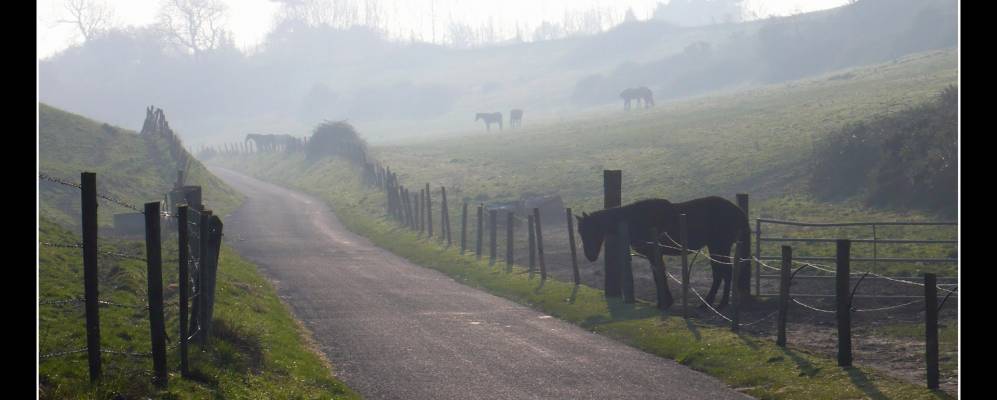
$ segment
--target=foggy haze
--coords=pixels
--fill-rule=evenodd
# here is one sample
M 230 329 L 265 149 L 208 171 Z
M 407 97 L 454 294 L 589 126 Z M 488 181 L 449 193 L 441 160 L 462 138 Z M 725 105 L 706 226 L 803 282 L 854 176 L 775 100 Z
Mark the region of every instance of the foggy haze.
M 303 137 L 324 120 L 350 120 L 369 140 L 377 141 L 480 128 L 474 113 L 525 109 L 525 120 L 551 118 L 602 107 L 618 107 L 620 89 L 633 86 L 649 86 L 659 103 L 727 89 L 787 81 L 844 68 L 886 61 L 909 53 L 956 46 L 957 3 L 953 0 L 867 0 L 840 7 L 783 17 L 757 18 L 776 13 L 774 4 L 731 0 L 700 2 L 675 0 L 667 5 L 637 1 L 617 4 L 548 2 L 518 16 L 515 11 L 528 9 L 527 2 L 511 2 L 508 11 L 495 13 L 496 5 L 475 7 L 437 0 L 435 27 L 414 17 L 406 21 L 400 15 L 413 15 L 390 1 L 336 1 L 308 9 L 268 2 L 272 15 L 257 21 L 258 43 L 234 35 L 234 27 L 247 25 L 246 19 L 231 19 L 236 10 L 228 6 L 224 36 L 197 54 L 171 43 L 163 32 L 152 27 L 159 7 L 147 7 L 151 20 L 127 26 L 119 20 L 114 28 L 39 61 L 39 94 L 41 102 L 137 131 L 147 104 L 169 111 L 171 122 L 189 147 L 241 140 L 247 133 L 285 133 Z

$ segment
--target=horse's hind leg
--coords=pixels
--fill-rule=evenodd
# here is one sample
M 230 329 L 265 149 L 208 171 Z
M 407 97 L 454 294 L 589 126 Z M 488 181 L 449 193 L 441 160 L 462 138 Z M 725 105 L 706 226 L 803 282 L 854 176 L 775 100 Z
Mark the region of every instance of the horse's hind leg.
M 722 309 L 728 305 L 731 289 L 733 265 L 720 264 L 723 269 L 722 273 L 723 287 L 723 291 L 720 303 L 718 308 Z M 728 251 L 726 254 L 720 254 L 716 256 L 720 261 L 731 262 L 732 258 L 729 253 L 729 247 L 727 247 Z
M 712 279 L 711 287 L 704 300 L 708 303 L 712 305 L 715 298 L 716 293 L 719 287 L 720 283 L 722 279 L 722 265 L 718 265 L 718 263 L 711 261 Z
M 659 260 L 654 260 L 653 257 L 648 257 L 652 274 L 654 278 L 657 291 L 657 300 L 658 308 L 664 310 L 670 308 L 674 301 L 668 285 L 666 274 L 666 267 L 663 256 L 659 256 Z

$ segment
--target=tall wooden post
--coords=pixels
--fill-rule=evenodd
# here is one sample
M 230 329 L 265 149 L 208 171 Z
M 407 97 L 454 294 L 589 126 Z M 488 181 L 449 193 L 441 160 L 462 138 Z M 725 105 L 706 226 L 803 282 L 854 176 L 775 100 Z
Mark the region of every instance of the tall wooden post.
M 547 273 L 545 265 L 545 259 L 543 249 L 542 226 L 539 208 L 533 208 L 536 243 L 537 253 L 539 260 L 539 265 L 541 277 L 541 282 L 547 279 Z
M 199 345 L 204 346 L 207 341 L 207 336 L 206 331 L 208 322 L 205 317 L 207 308 L 206 304 L 208 300 L 206 295 L 208 254 L 208 241 L 209 231 L 210 211 L 202 209 L 199 213 L 200 218 L 198 222 L 199 234 L 198 238 L 199 242 L 198 248 L 199 252 L 198 258 L 199 262 L 197 285 L 198 291 L 195 303 L 197 308 L 196 312 L 197 322 L 197 341 Z
M 751 232 L 747 230 L 743 231 L 737 240 L 743 244 L 735 255 L 737 260 L 736 264 L 731 266 L 740 268 L 739 280 L 734 283 L 739 285 L 742 303 L 750 298 L 751 280 L 751 262 L 747 260 L 751 258 L 750 244 L 751 246 Z M 749 196 L 745 193 L 737 193 L 736 198 L 739 207 L 744 213 L 746 220 L 746 226 L 750 227 L 747 219 L 749 215 Z M 760 280 L 756 279 L 756 293 L 760 293 Z M 760 273 L 760 265 L 755 262 L 756 276 Z
M 611 256 L 617 247 L 615 243 L 618 239 L 616 235 L 606 235 L 604 246 L 604 289 L 606 297 L 617 297 L 621 296 L 621 267 L 617 263 L 615 258 Z M 604 208 L 619 207 L 622 203 L 622 170 L 604 170 Z
M 534 272 L 535 264 L 536 247 L 535 228 L 534 217 L 531 213 L 528 217 L 528 241 L 529 263 L 528 268 L 529 274 L 529 278 L 532 278 Z
M 494 265 L 496 261 L 497 257 L 497 210 L 491 209 L 489 212 L 489 237 L 490 241 L 489 264 Z
M 938 332 L 937 275 L 930 273 L 925 273 L 924 279 L 925 291 L 925 315 L 926 365 L 927 387 L 930 389 L 939 389 L 939 355 Z
M 566 213 L 568 230 L 569 244 L 573 275 L 573 280 L 575 285 L 580 285 L 580 274 L 577 262 L 576 248 L 573 215 L 571 208 L 566 208 Z
M 479 204 L 477 211 L 477 230 L 476 235 L 477 239 L 476 246 L 476 256 L 479 261 L 482 257 L 482 253 L 483 229 L 484 231 L 483 222 L 483 204 Z
M 735 245 L 734 257 L 731 259 L 732 265 L 732 282 L 735 282 L 732 286 L 731 303 L 732 308 L 731 329 L 734 333 L 739 331 L 739 310 L 742 297 L 742 290 L 741 285 L 737 284 L 739 278 L 743 271 L 741 267 L 741 263 L 737 262 L 737 254 L 740 254 L 744 245 L 743 242 L 738 241 Z
M 167 387 L 168 379 L 166 362 L 165 323 L 163 304 L 162 268 L 161 257 L 160 202 L 151 202 L 144 205 L 147 272 L 147 286 L 152 353 L 154 372 L 154 385 L 161 387 Z
M 514 213 L 512 211 L 507 212 L 506 233 L 506 272 L 511 272 L 514 261 L 513 257 L 514 255 Z
M 99 288 L 98 284 L 97 237 L 98 236 L 96 174 L 91 172 L 82 172 L 81 179 L 82 233 L 86 329 L 88 361 L 90 381 L 95 382 L 100 379 L 102 375 L 98 294 Z
M 443 207 L 444 223 L 441 229 L 445 229 L 446 240 L 448 249 L 452 244 L 452 237 L 450 219 L 449 220 L 450 215 L 448 205 L 445 187 L 441 187 Z
M 836 270 L 836 309 L 838 340 L 838 365 L 844 367 L 850 367 L 852 363 L 851 338 L 850 323 L 851 308 L 849 291 L 850 285 L 850 241 L 846 239 L 839 239 L 836 245 L 836 257 L 837 261 Z
M 685 318 L 689 318 L 688 296 L 690 284 L 690 267 L 688 260 L 688 234 L 687 215 L 683 213 L 679 215 L 680 244 L 681 250 L 682 269 L 681 274 L 682 278 L 682 294 L 683 316 Z
M 778 309 L 777 326 L 777 345 L 781 347 L 785 347 L 787 342 L 786 331 L 786 327 L 788 315 L 791 278 L 792 254 L 792 248 L 789 246 L 782 246 L 782 263 L 780 273 L 780 293 Z
M 430 187 L 429 183 L 426 183 L 425 191 L 426 195 L 426 199 L 427 225 L 427 237 L 433 237 L 432 212 L 432 203 L 431 196 Z
M 178 219 L 178 238 L 179 264 L 178 268 L 179 294 L 179 339 L 180 361 L 181 376 L 187 377 L 189 373 L 188 352 L 188 333 L 187 326 L 188 322 L 189 282 L 189 265 L 188 209 L 188 205 L 180 205 L 178 208 L 177 221 Z
M 466 201 L 462 205 L 461 226 L 461 236 L 460 240 L 461 244 L 461 254 L 463 255 L 466 249 L 467 212 L 468 205 Z

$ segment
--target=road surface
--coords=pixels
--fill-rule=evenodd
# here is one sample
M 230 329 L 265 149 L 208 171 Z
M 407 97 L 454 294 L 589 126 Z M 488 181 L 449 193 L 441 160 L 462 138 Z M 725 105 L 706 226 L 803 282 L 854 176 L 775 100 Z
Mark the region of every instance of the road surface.
M 442 273 L 413 264 L 346 230 L 324 203 L 316 198 L 271 184 L 213 165 L 211 171 L 248 197 L 242 206 L 230 216 L 224 216 L 226 241 L 255 264 L 276 284 L 279 295 L 291 305 L 294 313 L 313 333 L 316 341 L 334 365 L 337 376 L 367 399 L 748 399 L 716 379 L 668 360 L 646 353 L 516 303 L 458 283 Z

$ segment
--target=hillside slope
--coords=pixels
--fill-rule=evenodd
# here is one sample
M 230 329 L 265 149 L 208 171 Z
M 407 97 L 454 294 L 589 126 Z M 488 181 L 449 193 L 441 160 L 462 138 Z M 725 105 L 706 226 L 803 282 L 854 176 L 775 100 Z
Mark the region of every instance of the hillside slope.
M 482 129 L 440 139 L 401 142 L 371 148 L 378 160 L 398 172 L 404 182 L 432 182 L 449 186 L 477 200 L 514 200 L 525 194 L 560 194 L 576 207 L 588 210 L 602 207 L 602 169 L 623 169 L 624 202 L 646 197 L 664 197 L 676 200 L 746 191 L 759 200 L 808 194 L 807 177 L 816 146 L 822 137 L 852 122 L 870 119 L 930 100 L 957 79 L 957 54 L 953 49 L 918 54 L 873 66 L 836 71 L 820 76 L 762 88 L 660 104 L 653 108 L 625 112 L 618 110 L 589 113 L 578 118 L 537 120 L 519 129 L 487 134 Z
M 176 180 L 176 162 L 167 150 L 169 144 L 162 137 L 142 136 L 134 132 L 102 123 L 43 104 L 39 104 L 39 173 L 70 182 L 79 182 L 81 171 L 97 172 L 98 192 L 140 208 L 143 203 L 162 200 L 173 187 Z M 46 180 L 39 180 L 39 206 L 42 214 L 66 226 L 79 228 L 80 194 L 78 190 Z M 241 195 L 210 174 L 200 162 L 192 158 L 185 179 L 185 184 L 202 186 L 203 202 L 217 214 L 224 215 L 235 209 L 241 201 Z M 127 208 L 103 201 L 98 213 L 100 226 L 107 229 L 112 226 L 113 214 L 133 212 Z M 136 113 L 136 120 L 142 114 Z

